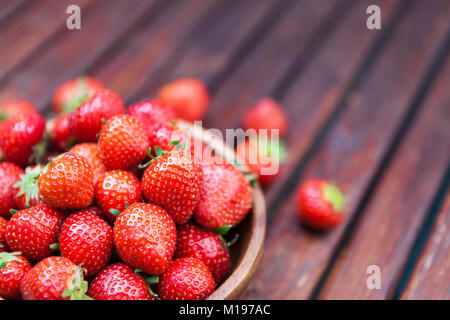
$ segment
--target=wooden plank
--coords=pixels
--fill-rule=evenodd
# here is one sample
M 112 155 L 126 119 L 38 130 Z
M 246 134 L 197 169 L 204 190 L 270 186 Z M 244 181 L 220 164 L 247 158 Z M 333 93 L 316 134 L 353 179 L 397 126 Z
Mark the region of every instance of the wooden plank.
M 209 15 L 212 8 L 218 7 L 219 1 L 203 0 L 188 1 L 180 0 L 174 0 L 167 3 L 153 19 L 131 34 L 116 52 L 91 69 L 89 73 L 99 78 L 105 85 L 126 98 L 138 87 L 145 86 L 148 75 L 165 63 L 179 50 L 180 44 L 197 24 L 201 22 L 205 15 Z
M 429 6 L 423 2 L 415 2 L 392 34 L 386 47 L 371 69 L 367 69 L 368 75 L 360 80 L 340 119 L 335 125 L 310 164 L 304 169 L 305 177 L 323 176 L 337 182 L 343 189 L 347 196 L 347 217 L 345 223 L 335 231 L 324 235 L 312 233 L 300 228 L 295 216 L 296 209 L 296 194 L 292 193 L 284 203 L 268 229 L 265 253 L 260 266 L 251 285 L 243 296 L 245 298 L 277 298 L 298 299 L 310 297 L 346 227 L 354 213 L 361 198 L 389 145 L 398 125 L 407 111 L 410 101 L 435 54 L 448 26 L 448 4 L 443 1 L 435 1 Z M 290 131 L 290 155 L 296 159 L 303 153 L 310 137 L 312 137 L 338 99 L 343 88 L 339 86 L 330 86 L 326 94 L 321 86 L 323 98 L 312 101 L 305 108 L 303 95 L 309 96 L 308 91 L 314 92 L 320 78 L 334 78 L 346 69 L 345 54 L 356 49 L 358 44 L 364 37 L 352 38 L 345 32 L 334 48 L 323 46 L 323 52 L 333 52 L 332 56 L 316 65 L 311 76 L 315 81 L 310 82 L 304 77 L 298 78 L 306 89 L 300 90 L 295 86 L 291 87 L 283 101 L 283 105 L 297 105 L 290 115 L 291 122 L 296 124 L 302 131 Z M 268 282 L 278 284 L 267 291 Z M 334 69 L 329 70 L 321 66 L 327 66 L 334 63 Z M 358 14 L 352 17 L 361 23 L 360 19 Z M 346 22 L 347 29 L 352 19 L 348 18 Z M 353 26 L 354 29 L 361 30 L 365 28 Z M 337 52 L 345 56 L 334 56 Z M 295 184 L 291 191 L 298 188 Z M 366 31 L 369 37 L 372 31 Z
M 450 226 L 450 192 L 447 192 L 447 195 L 432 229 L 427 243 L 413 271 L 410 279 L 405 290 L 400 299 L 415 299 L 420 300 L 424 299 L 435 300 L 439 299 L 446 300 L 450 300 L 450 283 L 448 273 L 450 269 L 450 234 L 449 230 Z
M 18 0 L 14 1 L 4 1 L 0 2 L 0 24 L 11 17 L 11 15 L 14 15 L 19 9 L 23 8 L 24 4 L 26 4 L 26 0 Z
M 248 1 L 227 1 L 219 7 L 217 11 L 195 29 L 185 41 L 184 45 L 180 46 L 177 53 L 173 55 L 158 68 L 149 70 L 145 75 L 146 81 L 128 92 L 126 99 L 130 101 L 154 96 L 159 88 L 169 81 L 182 77 L 195 77 L 201 79 L 210 87 L 213 78 L 220 76 L 223 72 L 229 68 L 234 61 L 233 57 L 243 48 L 247 49 L 246 45 L 262 30 L 269 24 L 274 24 L 277 20 L 273 13 L 284 8 L 292 0 L 267 0 L 257 1 L 252 0 Z
M 67 15 L 66 8 L 69 4 L 74 4 L 78 5 L 83 13 L 94 0 L 59 1 L 47 0 L 29 2 L 8 24 L 2 26 L 0 30 L 0 45 L 2 49 L 0 57 L 0 83 L 4 81 L 7 75 L 39 48 L 40 48 L 59 31 L 61 27 L 65 27 Z M 10 1 L 7 3 L 15 3 Z
M 435 88 L 424 102 L 419 118 L 414 124 L 372 198 L 361 223 L 357 228 L 350 242 L 334 267 L 319 297 L 329 299 L 381 299 L 390 298 L 395 285 L 400 276 L 421 224 L 425 218 L 450 160 L 450 108 L 450 92 L 447 87 L 450 76 L 450 58 L 444 67 Z M 381 271 L 381 290 L 368 290 L 366 283 L 367 275 L 366 268 L 371 265 L 377 265 Z M 435 265 L 439 270 L 443 266 Z
M 17 70 L 14 76 L 0 89 L 0 97 L 17 96 L 31 100 L 41 111 L 49 103 L 53 90 L 64 81 L 83 73 L 98 60 L 105 57 L 106 53 L 115 45 L 120 44 L 124 36 L 151 13 L 158 6 L 155 6 L 156 1 L 131 0 L 131 1 L 112 0 L 98 2 L 82 16 L 82 30 L 70 30 L 63 28 L 46 48 L 40 52 Z M 35 33 L 42 32 L 38 28 Z

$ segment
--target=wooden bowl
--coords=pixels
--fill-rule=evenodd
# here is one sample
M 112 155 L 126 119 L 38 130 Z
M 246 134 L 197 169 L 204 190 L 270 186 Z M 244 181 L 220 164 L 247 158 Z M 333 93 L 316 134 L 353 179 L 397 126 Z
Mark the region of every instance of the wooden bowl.
M 224 282 L 220 284 L 208 300 L 226 300 L 237 299 L 242 292 L 248 285 L 256 269 L 261 257 L 263 249 L 266 227 L 266 212 L 265 199 L 260 186 L 257 182 L 253 188 L 253 207 L 244 220 L 239 225 L 232 229 L 234 233 L 239 233 L 239 239 L 230 249 L 232 264 L 229 275 Z M 226 159 L 231 163 L 235 163 L 234 159 L 235 153 L 221 138 L 202 128 L 180 120 L 178 124 L 180 128 L 190 133 L 195 139 L 203 141 L 212 147 L 217 155 Z M 241 166 L 239 169 L 249 170 Z

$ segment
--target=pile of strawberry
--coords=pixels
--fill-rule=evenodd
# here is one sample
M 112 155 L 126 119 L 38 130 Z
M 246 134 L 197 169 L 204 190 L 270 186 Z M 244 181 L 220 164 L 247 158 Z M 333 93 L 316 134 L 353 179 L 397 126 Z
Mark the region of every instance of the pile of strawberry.
M 206 161 L 191 147 L 194 139 L 175 125 L 178 117 L 194 120 L 202 116 L 209 101 L 208 93 L 199 81 L 188 79 L 168 85 L 160 91 L 159 99 L 142 101 L 125 108 L 121 98 L 94 78 L 80 77 L 62 84 L 55 92 L 52 101 L 54 116 L 46 121 L 29 102 L 17 100 L 6 101 L 0 105 L 0 233 L 0 296 L 6 299 L 181 299 L 206 299 L 228 274 L 230 266 L 229 247 L 233 241 L 227 243 L 223 237 L 228 230 L 242 221 L 252 206 L 251 184 L 235 166 L 213 156 Z

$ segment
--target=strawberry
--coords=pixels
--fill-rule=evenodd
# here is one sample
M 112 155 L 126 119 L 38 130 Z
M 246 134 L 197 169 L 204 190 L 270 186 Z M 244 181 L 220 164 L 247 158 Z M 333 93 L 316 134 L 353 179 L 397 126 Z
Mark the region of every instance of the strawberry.
M 26 166 L 30 163 L 30 159 L 33 153 L 33 147 L 39 143 L 44 133 L 45 125 L 45 121 L 43 117 L 34 111 L 33 113 L 21 114 L 15 115 L 0 123 L 0 151 L 1 157 L 6 160 L 14 163 L 22 167 Z
M 297 200 L 298 208 L 298 214 L 297 216 L 302 223 L 308 227 L 322 231 L 332 229 L 341 223 L 344 218 L 343 208 L 344 204 L 344 196 L 338 188 L 324 179 L 310 179 L 301 185 L 298 191 L 298 196 Z
M 50 141 L 53 146 L 58 150 L 63 151 L 67 150 L 69 146 L 73 144 L 74 140 L 75 140 L 70 130 L 69 119 L 69 114 L 62 114 L 47 122 L 47 126 L 46 127 L 50 137 Z
M 9 99 L 11 100 L 6 100 L 1 103 L 0 106 L 0 121 L 6 120 L 7 119 L 12 116 L 28 114 L 29 113 L 35 113 L 37 112 L 34 105 L 27 101 L 23 100 Z
M 215 233 L 210 231 L 204 230 L 192 223 L 185 223 L 187 224 L 180 225 L 177 230 L 177 239 L 175 253 L 175 257 L 179 258 L 192 257 L 203 261 L 213 276 L 216 283 L 217 283 L 224 279 L 228 272 L 230 267 L 230 256 L 223 239 Z
M 102 211 L 104 216 L 108 218 L 109 220 L 114 221 L 117 215 L 129 205 L 140 201 L 142 197 L 142 193 L 139 180 L 131 173 L 123 170 L 114 170 L 106 173 L 98 182 L 95 189 L 95 198 Z
M 58 242 L 58 235 L 61 224 L 63 220 L 63 215 L 46 205 L 41 205 L 19 211 L 10 219 L 6 228 L 6 238 L 7 246 L 13 251 L 19 251 L 31 261 L 37 261 L 52 254 L 54 251 L 51 247 L 51 245 Z
M 102 175 L 107 171 L 105 166 L 99 156 L 98 151 L 98 147 L 96 143 L 81 143 L 72 147 L 69 151 L 69 153 L 74 153 L 79 155 L 85 158 L 91 165 L 93 169 L 94 177 L 94 182 L 95 184 Z
M 280 140 L 278 144 L 272 144 L 270 140 L 256 137 L 252 137 L 249 139 L 241 142 L 237 147 L 236 154 L 239 161 L 247 166 L 250 170 L 252 172 L 257 174 L 259 182 L 264 186 L 268 186 L 269 185 L 278 178 L 280 171 L 279 165 L 285 160 L 286 156 L 284 145 Z
M 0 296 L 1 296 L 7 299 L 21 299 L 20 288 L 20 283 L 23 278 L 27 272 L 31 269 L 31 266 L 27 259 L 18 252 L 9 253 L 3 252 L 0 255 Z
M 160 156 L 153 161 L 145 171 L 142 180 L 142 189 L 147 200 L 151 203 L 157 204 L 167 211 L 172 217 L 175 222 L 180 224 L 186 222 L 192 215 L 200 199 L 200 192 L 203 181 L 203 175 L 200 165 L 196 164 L 184 153 L 180 151 L 177 151 Z
M 161 299 L 166 300 L 204 300 L 214 291 L 215 285 L 213 277 L 205 264 L 201 260 L 194 258 L 183 258 L 172 261 L 164 274 L 160 277 L 158 287 L 158 294 Z
M 44 259 L 35 265 L 25 276 L 22 280 L 20 290 L 24 300 L 91 300 L 85 294 L 88 288 L 87 282 L 83 280 L 83 270 L 75 265 L 72 261 L 64 257 L 56 256 L 52 256 Z
M 37 184 L 37 180 L 43 168 L 41 165 L 26 167 L 25 173 L 20 175 L 20 180 L 14 184 L 14 192 L 16 207 L 20 210 L 26 209 L 40 204 L 43 202 L 41 197 L 39 195 L 39 189 Z
M 152 204 L 137 203 L 131 205 L 120 214 L 117 218 L 114 225 L 114 243 L 118 253 L 123 261 L 130 266 L 141 269 L 145 272 L 152 275 L 158 275 L 164 272 L 168 265 L 172 257 L 175 248 L 176 234 L 176 230 L 175 225 L 168 213 L 161 208 Z
M 201 225 L 207 228 L 215 230 L 224 226 L 229 225 L 235 226 L 245 217 L 252 205 L 252 192 L 250 184 L 246 179 L 244 175 L 231 164 L 226 163 L 222 164 L 210 163 L 202 165 L 204 180 L 202 188 L 200 201 L 194 215 L 195 220 Z
M 149 126 L 149 131 L 148 129 L 150 143 L 154 156 L 155 147 L 159 146 L 164 150 L 168 151 L 172 151 L 177 146 L 172 142 L 176 141 L 182 145 L 187 144 L 187 148 L 193 153 L 194 149 L 194 144 L 193 140 L 188 133 L 178 128 L 172 123 L 155 123 Z
M 170 107 L 176 112 L 178 116 L 189 121 L 200 120 L 208 108 L 210 103 L 210 95 L 205 85 L 199 80 L 191 78 L 186 78 L 182 79 L 179 79 L 162 87 L 158 94 L 158 99 Z
M 87 76 L 80 76 L 76 78 L 63 83 L 56 89 L 53 95 L 52 100 L 53 111 L 57 114 L 64 113 L 68 114 L 74 110 L 79 106 L 90 98 L 96 92 L 105 88 L 97 79 Z
M 123 101 L 117 94 L 112 91 L 105 89 L 98 91 L 88 100 L 82 104 L 70 114 L 69 122 L 71 130 L 77 140 L 85 142 L 97 142 L 97 134 L 102 130 L 102 122 L 114 116 L 125 112 Z
M 1 217 L 0 218 L 0 252 L 7 251 L 6 244 L 6 228 L 8 221 Z
M 108 170 L 119 169 L 127 170 L 133 168 L 146 158 L 149 145 L 149 140 L 143 124 L 139 119 L 129 115 L 119 115 L 113 117 L 106 122 L 101 132 L 99 142 L 99 155 Z
M 0 217 L 9 218 L 10 214 L 9 210 L 16 208 L 16 205 L 14 195 L 14 184 L 20 180 L 20 175 L 24 173 L 23 170 L 16 165 L 12 163 L 6 162 L 0 162 Z
M 85 158 L 75 153 L 66 153 L 49 163 L 44 169 L 38 179 L 39 191 L 45 202 L 54 208 L 61 209 L 80 209 L 88 206 L 92 203 L 94 195 L 94 181 L 93 170 L 91 166 Z
M 95 206 L 92 206 L 82 210 L 83 211 L 89 212 L 105 220 L 106 218 L 103 213 L 101 209 L 99 207 Z
M 149 126 L 155 123 L 168 123 L 172 121 L 176 120 L 177 117 L 175 112 L 171 108 L 156 100 L 145 100 L 140 102 L 135 103 L 129 106 L 127 113 L 141 120 L 144 124 L 145 128 L 149 128 Z
M 150 293 L 146 282 L 143 278 L 136 274 L 132 268 L 122 263 L 118 263 L 116 264 L 110 265 L 100 272 L 92 282 L 89 288 L 88 295 L 96 300 L 153 300 L 155 299 Z
M 106 222 L 96 215 L 86 211 L 82 211 L 71 215 L 65 220 L 61 228 L 59 247 L 62 255 L 78 265 L 82 265 L 86 272 L 86 276 L 90 277 L 98 273 L 109 261 L 111 256 L 113 245 L 113 235 L 112 228 Z
M 288 130 L 288 118 L 285 112 L 277 102 L 270 98 L 264 98 L 248 109 L 245 112 L 243 116 L 243 126 L 244 130 L 252 129 L 259 130 L 264 129 L 268 130 L 267 134 L 270 135 L 273 128 L 279 130 L 279 137 L 284 137 Z

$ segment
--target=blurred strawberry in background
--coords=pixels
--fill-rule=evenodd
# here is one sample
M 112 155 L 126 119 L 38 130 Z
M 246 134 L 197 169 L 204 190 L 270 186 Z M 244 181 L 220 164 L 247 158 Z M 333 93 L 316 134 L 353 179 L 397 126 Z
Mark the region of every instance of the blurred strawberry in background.
M 268 129 L 268 135 L 270 135 L 272 129 L 279 129 L 279 137 L 283 137 L 287 134 L 288 128 L 288 118 L 285 112 L 277 102 L 271 98 L 263 98 L 254 105 L 245 111 L 242 123 L 244 130 L 253 129 L 257 130 L 264 129 Z

